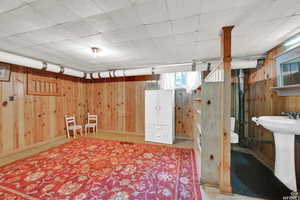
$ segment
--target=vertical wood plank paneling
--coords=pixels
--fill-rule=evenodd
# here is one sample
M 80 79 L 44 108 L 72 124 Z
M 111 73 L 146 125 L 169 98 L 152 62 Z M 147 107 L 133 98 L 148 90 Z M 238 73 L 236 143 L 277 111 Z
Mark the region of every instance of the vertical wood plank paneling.
M 103 131 L 138 134 L 144 134 L 145 101 L 144 93 L 146 89 L 152 89 L 147 87 L 147 80 L 126 80 L 124 77 L 119 79 L 102 81 L 87 84 L 87 89 L 88 111 L 98 115 L 99 121 L 99 129 Z M 194 122 L 194 111 L 192 103 L 192 94 L 186 93 L 184 89 L 176 90 L 176 135 L 187 138 L 193 138 Z
M 248 120 L 255 116 L 280 115 L 281 112 L 300 112 L 300 96 L 288 97 L 283 97 L 277 96 L 276 92 L 271 89 L 271 88 L 276 86 L 276 62 L 274 58 L 276 55 L 282 51 L 282 47 L 276 47 L 269 52 L 266 59 L 264 64 L 261 68 L 255 69 L 250 70 L 249 76 L 247 81 L 249 88 L 249 96 L 247 101 L 249 102 L 249 113 Z M 258 143 L 254 148 L 256 154 L 270 167 L 274 167 L 275 159 L 275 148 L 273 134 L 267 130 L 256 126 L 253 122 L 249 122 L 248 131 L 249 129 L 249 135 L 254 137 L 258 142 Z M 300 188 L 300 166 L 298 161 L 296 164 L 297 178 L 298 188 Z M 300 157 L 300 144 L 296 142 L 295 153 L 296 159 Z M 299 141 L 298 136 L 296 136 L 296 141 Z M 259 141 L 268 141 L 268 143 L 264 142 Z
M 17 150 L 21 150 L 31 145 L 46 141 L 65 134 L 64 125 L 64 114 L 76 114 L 79 123 L 83 123 L 83 118 L 87 112 L 86 101 L 87 95 L 86 91 L 87 87 L 85 83 L 77 79 L 63 76 L 57 78 L 63 83 L 61 84 L 62 96 L 33 96 L 27 94 L 27 74 L 29 73 L 44 79 L 57 79 L 56 74 L 46 73 L 47 72 L 36 71 L 16 66 L 12 66 L 11 78 L 9 82 L 0 82 L 0 156 Z M 2 105 L 7 100 L 7 106 Z M 14 100 L 9 100 L 10 97 L 14 97 Z

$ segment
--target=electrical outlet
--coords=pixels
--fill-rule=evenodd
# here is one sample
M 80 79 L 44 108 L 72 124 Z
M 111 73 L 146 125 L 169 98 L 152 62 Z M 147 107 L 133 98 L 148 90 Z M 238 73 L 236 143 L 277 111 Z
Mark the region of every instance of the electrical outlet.
M 9 101 L 14 101 L 15 99 L 15 97 L 13 96 L 9 96 Z

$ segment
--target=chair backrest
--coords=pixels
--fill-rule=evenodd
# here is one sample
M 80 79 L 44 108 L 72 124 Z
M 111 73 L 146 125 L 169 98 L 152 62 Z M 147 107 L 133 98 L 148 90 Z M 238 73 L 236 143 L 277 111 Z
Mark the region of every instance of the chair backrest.
M 88 114 L 88 124 L 92 123 L 96 123 L 97 125 L 97 115 L 91 115 L 89 112 Z
M 66 127 L 68 130 L 69 126 L 75 126 L 76 124 L 75 116 L 66 117 L 68 116 L 66 114 L 65 117 Z

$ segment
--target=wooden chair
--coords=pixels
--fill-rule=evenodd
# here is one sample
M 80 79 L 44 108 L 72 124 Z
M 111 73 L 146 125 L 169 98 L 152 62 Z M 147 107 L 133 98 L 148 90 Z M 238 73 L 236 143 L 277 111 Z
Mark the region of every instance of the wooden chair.
M 97 128 L 98 119 L 97 115 L 92 115 L 89 113 L 88 112 L 88 117 L 87 124 L 85 126 L 85 134 L 89 133 L 89 130 L 92 129 L 92 131 L 95 135 L 96 134 Z
M 76 123 L 75 116 L 66 117 L 68 116 L 66 114 L 65 116 L 66 128 L 67 132 L 67 136 L 69 139 L 70 135 L 70 131 L 71 132 L 73 133 L 73 137 L 75 138 L 77 134 L 78 129 L 80 132 L 81 137 L 82 135 L 82 127 L 81 125 L 77 125 Z

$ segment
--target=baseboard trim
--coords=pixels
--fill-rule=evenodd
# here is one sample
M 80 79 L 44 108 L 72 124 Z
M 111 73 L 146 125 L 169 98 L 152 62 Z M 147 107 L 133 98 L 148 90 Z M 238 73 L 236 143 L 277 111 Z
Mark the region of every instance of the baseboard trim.
M 59 136 L 57 137 L 46 141 L 40 142 L 17 149 L 8 151 L 6 152 L 0 153 L 0 158 L 1 158 L 14 154 L 22 152 L 35 147 L 43 145 L 49 143 L 54 142 L 58 140 L 60 140 L 64 138 L 66 138 L 66 137 L 64 134 L 63 136 Z
M 193 139 L 191 138 L 186 137 L 182 136 L 175 136 L 176 139 L 180 139 L 193 141 Z

